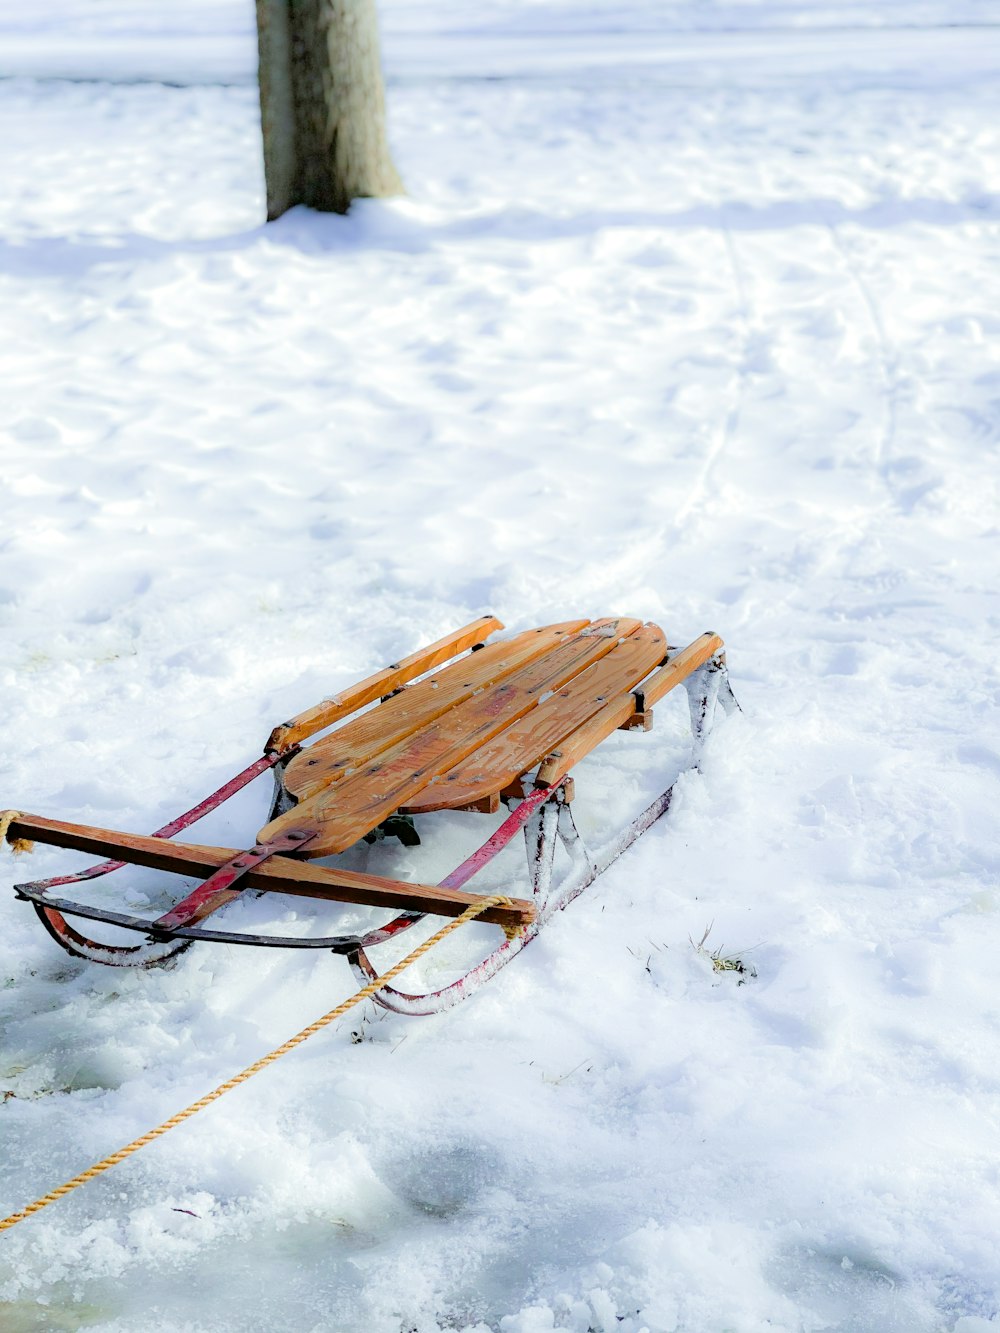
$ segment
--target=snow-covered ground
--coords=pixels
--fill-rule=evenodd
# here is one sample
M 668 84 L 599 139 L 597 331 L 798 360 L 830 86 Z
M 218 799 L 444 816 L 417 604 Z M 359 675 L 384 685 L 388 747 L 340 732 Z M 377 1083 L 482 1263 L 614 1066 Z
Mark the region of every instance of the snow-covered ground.
M 332 1333 L 640 1333 L 983 1333 L 1000 1325 L 1000 1009 L 994 965 L 1000 941 L 1000 605 L 1000 31 L 983 4 L 569 6 L 508 0 L 471 20 L 454 0 L 384 6 L 392 141 L 409 197 L 359 205 L 346 220 L 296 212 L 265 228 L 249 6 L 61 2 L 0 17 L 0 135 L 0 403 L 0 668 L 5 742 L 0 805 L 140 831 L 158 826 L 255 756 L 274 722 L 486 610 L 516 629 L 577 614 L 654 618 L 676 643 L 718 629 L 745 713 L 719 727 L 669 815 L 477 997 L 439 1018 L 344 1021 L 118 1168 L 0 1237 L 0 1328 L 20 1330 L 328 1330 Z M 82 861 L 40 846 L 27 860 L 0 854 L 0 1214 L 15 1210 L 180 1108 L 353 990 L 341 960 L 200 946 L 168 970 L 128 974 L 68 960 L 8 886 Z M 598 843 L 676 775 L 684 760 L 683 712 L 664 703 L 650 736 L 621 735 L 578 771 L 578 817 Z M 488 816 L 428 816 L 420 851 L 375 847 L 368 866 L 428 879 L 485 837 Z M 264 822 L 263 784 L 199 826 L 199 839 L 238 844 Z M 244 918 L 330 934 L 337 912 L 267 897 L 241 906 Z M 423 980 L 442 980 L 496 933 L 474 925 L 423 965 Z M 705 941 L 757 970 L 743 985 L 694 950 Z M 163 903 L 161 879 L 135 873 L 123 887 L 130 904 Z M 522 873 L 513 848 L 488 884 Z

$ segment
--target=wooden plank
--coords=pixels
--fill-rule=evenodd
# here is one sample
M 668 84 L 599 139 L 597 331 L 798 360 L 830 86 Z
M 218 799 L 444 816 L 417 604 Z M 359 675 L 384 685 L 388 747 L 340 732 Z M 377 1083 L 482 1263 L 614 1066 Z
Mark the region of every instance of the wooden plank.
M 423 726 L 428 725 L 465 698 L 497 682 L 521 666 L 542 656 L 558 643 L 590 624 L 585 618 L 531 630 L 505 642 L 491 644 L 411 686 L 316 742 L 291 760 L 284 775 L 285 789 L 301 802 L 374 758 Z
M 346 849 L 395 811 L 406 804 L 439 773 L 447 771 L 538 704 L 539 697 L 555 690 L 620 644 L 621 638 L 639 631 L 639 621 L 624 618 L 598 628 L 592 626 L 560 644 L 510 677 L 462 702 L 440 718 L 331 787 L 326 788 L 265 826 L 257 837 L 262 842 L 292 827 L 307 828 L 316 835 L 302 852 L 307 857 L 329 855 Z
M 454 917 L 485 895 L 318 866 L 277 855 L 247 871 L 244 882 L 250 887 L 293 895 Z M 10 835 L 183 875 L 207 876 L 240 854 L 238 849 L 188 844 L 21 814 L 11 825 Z M 511 907 L 498 906 L 485 911 L 480 919 L 504 926 L 525 924 L 534 919 L 535 907 L 530 900 L 514 899 Z
M 670 660 L 623 701 L 609 705 L 561 743 L 545 760 L 539 770 L 535 785 L 553 786 L 570 768 L 599 744 L 618 727 L 628 726 L 644 715 L 651 717 L 651 706 L 723 648 L 723 640 L 715 633 L 707 632 L 685 648 L 675 653 Z
M 409 681 L 454 657 L 503 627 L 502 623 L 493 616 L 485 616 L 390 665 L 276 727 L 269 738 L 265 750 L 281 752 Z
M 571 768 L 632 717 L 635 711 L 635 696 L 627 692 L 624 696 L 609 703 L 559 743 L 558 747 L 547 756 L 539 769 L 535 786 L 551 786 L 556 784 Z
M 607 704 L 621 704 L 619 726 L 635 713 L 635 698 L 628 692 L 663 656 L 667 642 L 660 627 L 648 624 L 615 646 L 613 651 L 556 691 L 530 712 L 478 747 L 469 758 L 430 782 L 418 796 L 407 802 L 407 811 L 414 813 L 471 804 L 491 791 L 502 789 L 518 775 L 527 771 L 596 713 L 602 712 Z M 607 733 L 601 733 L 591 744 L 596 745 Z
M 671 655 L 667 663 L 642 684 L 637 693 L 644 709 L 649 709 L 669 691 L 679 684 L 723 648 L 723 639 L 713 632 L 705 632 L 686 647 Z

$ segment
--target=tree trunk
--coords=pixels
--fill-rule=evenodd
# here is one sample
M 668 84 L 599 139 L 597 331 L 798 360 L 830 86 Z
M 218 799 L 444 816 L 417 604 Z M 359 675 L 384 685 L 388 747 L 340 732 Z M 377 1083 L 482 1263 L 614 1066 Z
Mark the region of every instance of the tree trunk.
M 299 202 L 321 211 L 345 213 L 354 198 L 399 194 L 403 188 L 389 153 L 386 132 L 385 102 L 380 63 L 375 0 L 256 0 L 259 48 L 259 71 L 268 221 L 276 218 Z

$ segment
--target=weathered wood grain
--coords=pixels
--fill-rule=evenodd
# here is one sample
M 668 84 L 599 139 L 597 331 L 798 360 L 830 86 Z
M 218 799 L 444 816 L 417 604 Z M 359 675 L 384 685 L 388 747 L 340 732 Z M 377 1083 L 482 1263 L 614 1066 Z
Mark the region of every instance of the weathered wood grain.
M 592 733 L 580 730 L 590 717 L 618 704 L 619 721 L 609 728 L 613 730 L 635 712 L 635 698 L 629 691 L 662 659 L 667 644 L 661 628 L 647 624 L 616 644 L 613 650 L 539 703 L 537 707 L 490 739 L 485 740 L 467 759 L 431 781 L 418 796 L 407 801 L 407 811 L 415 813 L 470 804 L 507 786 L 514 778 L 530 769 L 571 734 L 589 737 Z M 589 749 L 611 732 L 598 730 Z M 572 763 L 589 751 L 576 747 Z
M 356 684 L 350 686 L 275 728 L 265 746 L 266 751 L 283 751 L 422 674 L 451 659 L 503 627 L 502 622 L 491 616 L 485 616 L 394 663 Z
M 639 621 L 624 618 L 574 635 L 504 680 L 468 698 L 442 716 L 331 787 L 327 787 L 262 828 L 257 839 L 263 842 L 292 827 L 308 828 L 316 834 L 304 851 L 305 856 L 321 856 L 343 851 L 401 807 L 406 806 L 437 774 L 448 771 L 538 704 L 540 698 L 617 648 L 619 652 L 641 626 Z M 635 674 L 633 681 L 644 675 L 649 666 Z
M 406 688 L 368 712 L 350 720 L 328 736 L 323 737 L 291 760 L 284 777 L 285 789 L 299 801 L 305 800 L 437 719 L 462 700 L 508 676 L 517 669 L 538 658 L 589 623 L 585 620 L 576 620 L 528 631 L 505 642 L 488 644 L 479 651 Z
M 643 683 L 637 693 L 641 696 L 643 707 L 649 710 L 669 691 L 679 684 L 723 648 L 723 641 L 720 636 L 712 632 L 706 632 L 684 648 L 671 655 L 669 661 Z

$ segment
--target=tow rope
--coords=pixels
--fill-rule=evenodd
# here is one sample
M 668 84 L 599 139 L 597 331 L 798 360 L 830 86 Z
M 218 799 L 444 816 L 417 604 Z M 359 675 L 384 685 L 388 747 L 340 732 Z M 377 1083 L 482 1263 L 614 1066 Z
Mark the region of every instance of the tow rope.
M 473 903 L 457 917 L 447 923 L 398 963 L 350 997 L 281 1044 L 200 1098 L 158 1125 L 63 1184 L 18 1211 L 0 1220 L 0 1231 L 8 1229 L 121 1162 L 154 1140 L 189 1118 L 233 1088 L 241 1084 L 385 986 L 452 932 L 493 906 L 511 906 L 511 899 L 504 895 L 492 895 Z

